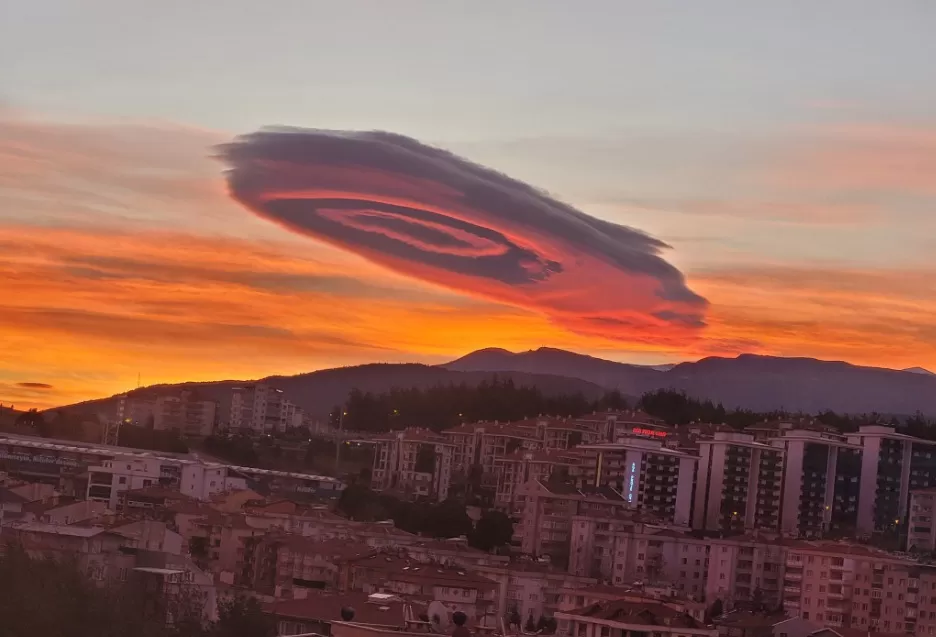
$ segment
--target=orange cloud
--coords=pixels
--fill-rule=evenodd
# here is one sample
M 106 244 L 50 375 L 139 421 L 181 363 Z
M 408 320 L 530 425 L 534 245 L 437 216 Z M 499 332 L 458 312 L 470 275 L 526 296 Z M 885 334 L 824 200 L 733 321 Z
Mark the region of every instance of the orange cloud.
M 6 355 L 0 366 L 0 401 L 42 407 L 119 392 L 133 385 L 139 372 L 146 383 L 262 377 L 273 373 L 297 373 L 330 366 L 379 361 L 445 360 L 470 349 L 492 346 L 522 348 L 548 343 L 582 349 L 596 341 L 566 333 L 536 314 L 466 298 L 392 275 L 364 262 L 354 267 L 295 256 L 294 245 L 161 233 L 132 233 L 0 226 L 0 348 Z M 53 386 L 40 392 L 16 386 L 23 377 Z
M 743 270 L 699 272 L 694 279 L 713 303 L 710 337 L 712 341 L 725 340 L 751 343 L 750 350 L 785 356 L 807 356 L 898 368 L 936 363 L 936 327 L 932 318 L 936 313 L 936 270 L 873 270 L 762 266 Z

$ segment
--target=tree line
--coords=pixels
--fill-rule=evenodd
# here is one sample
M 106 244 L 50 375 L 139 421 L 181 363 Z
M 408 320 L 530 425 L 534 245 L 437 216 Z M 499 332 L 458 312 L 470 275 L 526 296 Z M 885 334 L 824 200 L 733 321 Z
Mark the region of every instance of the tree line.
M 458 384 L 440 385 L 427 388 L 392 389 L 382 393 L 365 392 L 355 388 L 351 390 L 344 404 L 335 406 L 331 414 L 331 423 L 336 426 L 340 417 L 344 429 L 381 432 L 416 426 L 439 431 L 465 422 L 493 421 L 508 422 L 545 415 L 578 417 L 596 410 L 627 408 L 627 403 L 619 391 L 609 392 L 598 400 L 589 400 L 580 392 L 556 395 L 546 395 L 536 387 L 516 385 L 512 379 L 499 379 L 495 374 L 490 381 L 482 381 L 479 385 Z
M 727 409 L 720 403 L 692 398 L 680 391 L 662 389 L 645 393 L 636 404 L 638 408 L 670 425 L 684 425 L 692 423 L 707 423 L 724 424 L 740 429 L 762 422 L 774 420 L 811 420 L 834 428 L 843 433 L 855 432 L 861 425 L 880 424 L 894 426 L 902 433 L 926 439 L 936 439 L 936 422 L 919 412 L 906 416 L 886 415 L 877 413 L 863 414 L 846 414 L 827 410 L 814 414 L 779 410 L 760 412 L 744 409 Z
M 236 597 L 218 602 L 218 620 L 210 622 L 203 618 L 204 598 L 195 590 L 173 597 L 133 580 L 112 585 L 93 583 L 74 561 L 32 557 L 17 544 L 9 544 L 0 550 L 0 635 L 54 635 L 58 637 L 125 637 L 129 635 L 136 637 L 274 637 L 276 633 L 275 621 L 264 613 L 257 599 Z
M 492 510 L 485 511 L 475 525 L 469 517 L 464 504 L 450 498 L 440 503 L 404 501 L 385 493 L 377 493 L 359 484 L 351 484 L 343 492 L 336 509 L 353 520 L 374 522 L 392 519 L 396 527 L 414 534 L 435 538 L 451 538 L 465 536 L 472 547 L 487 551 L 509 544 L 513 534 L 513 521 L 503 512 Z

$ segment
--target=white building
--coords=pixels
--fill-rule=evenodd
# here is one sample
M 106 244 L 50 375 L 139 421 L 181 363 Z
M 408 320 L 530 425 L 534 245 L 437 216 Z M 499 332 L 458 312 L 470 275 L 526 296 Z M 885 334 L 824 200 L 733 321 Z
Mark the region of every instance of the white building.
M 288 428 L 302 425 L 302 411 L 284 397 L 282 390 L 271 387 L 262 382 L 233 388 L 230 413 L 230 429 L 259 434 L 283 433 Z
M 752 434 L 717 432 L 711 440 L 699 440 L 700 452 L 692 526 L 699 530 L 740 531 L 759 528 L 776 529 L 779 523 L 783 474 L 783 448 L 755 442 Z

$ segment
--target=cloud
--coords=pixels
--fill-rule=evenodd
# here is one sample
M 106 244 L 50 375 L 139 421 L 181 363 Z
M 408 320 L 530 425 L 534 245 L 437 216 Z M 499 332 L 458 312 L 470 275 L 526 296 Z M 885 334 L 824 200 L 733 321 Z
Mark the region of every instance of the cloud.
M 20 388 L 26 389 L 49 390 L 53 389 L 53 385 L 45 383 L 33 382 L 20 382 L 15 385 Z
M 936 128 L 877 124 L 840 124 L 822 128 L 812 133 L 805 142 L 795 142 L 787 152 L 781 168 L 766 176 L 769 183 L 785 189 L 812 192 L 848 193 L 852 195 L 897 195 L 932 198 L 936 195 Z
M 292 230 L 358 254 L 398 272 L 442 286 L 541 312 L 573 332 L 633 341 L 677 343 L 693 339 L 703 325 L 707 302 L 688 288 L 682 273 L 659 256 L 666 244 L 636 230 L 591 217 L 523 183 L 406 137 L 381 132 L 355 133 L 276 128 L 248 135 L 220 148 L 221 156 L 229 167 L 227 175 L 231 195 L 249 209 Z
M 112 394 L 133 387 L 140 372 L 145 383 L 251 378 L 369 362 L 443 362 L 466 350 L 494 345 L 520 350 L 545 344 L 579 350 L 594 346 L 615 347 L 613 342 L 563 331 L 539 314 L 455 294 L 407 279 L 357 258 L 352 262 L 325 263 L 297 249 L 295 240 L 283 243 L 184 234 L 19 226 L 0 223 L 0 344 L 8 369 L 0 364 L 0 402 L 44 408 Z M 24 377 L 55 386 L 51 389 L 23 388 L 15 384 Z

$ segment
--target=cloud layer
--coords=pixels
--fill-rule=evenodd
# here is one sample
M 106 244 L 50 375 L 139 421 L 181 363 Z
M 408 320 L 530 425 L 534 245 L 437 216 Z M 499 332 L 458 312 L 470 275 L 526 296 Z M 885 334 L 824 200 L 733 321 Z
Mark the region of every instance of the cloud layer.
M 290 129 L 275 129 L 244 136 L 221 148 L 221 158 L 230 166 L 227 175 L 231 195 L 249 209 L 296 232 L 336 245 L 401 273 L 463 292 L 539 311 L 574 332 L 631 341 L 675 344 L 691 340 L 703 325 L 707 302 L 688 288 L 682 274 L 659 255 L 667 245 L 634 229 L 593 218 L 527 185 L 406 137 L 379 132 L 361 133 Z

